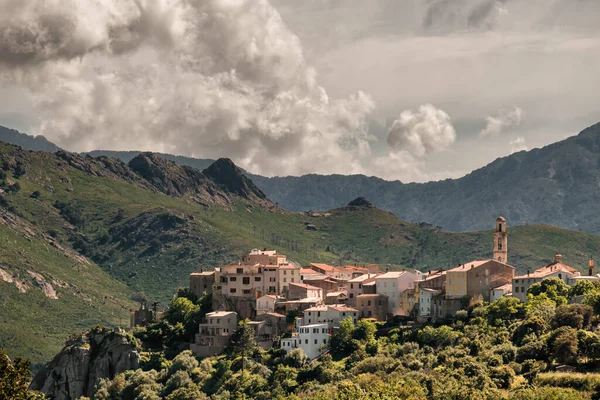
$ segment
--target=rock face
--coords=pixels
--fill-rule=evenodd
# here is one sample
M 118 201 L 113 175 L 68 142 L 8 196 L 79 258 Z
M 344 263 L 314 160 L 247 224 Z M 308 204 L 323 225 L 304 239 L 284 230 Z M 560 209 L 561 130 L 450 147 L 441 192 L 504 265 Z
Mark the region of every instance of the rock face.
M 232 193 L 244 198 L 261 202 L 270 202 L 267 198 L 266 194 L 261 190 L 249 179 L 244 175 L 243 171 L 236 166 L 230 159 L 222 158 L 216 161 L 202 172 L 202 173 L 227 192 Z
M 363 197 L 359 197 L 348 203 L 348 207 L 359 207 L 374 208 L 373 204 Z
M 30 389 L 39 391 L 56 400 L 74 400 L 82 396 L 91 397 L 95 386 L 98 380 L 104 378 L 112 379 L 118 374 L 127 370 L 138 368 L 140 359 L 135 343 L 128 337 L 121 333 L 103 328 L 96 328 L 91 331 L 67 342 L 65 348 L 37 374 L 30 385 Z

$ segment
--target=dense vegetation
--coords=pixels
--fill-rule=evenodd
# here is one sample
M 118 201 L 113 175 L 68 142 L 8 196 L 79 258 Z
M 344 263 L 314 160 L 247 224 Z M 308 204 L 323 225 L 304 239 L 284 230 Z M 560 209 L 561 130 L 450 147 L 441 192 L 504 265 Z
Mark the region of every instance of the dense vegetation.
M 95 399 L 111 400 L 124 399 L 280 399 L 284 398 L 333 399 L 557 399 L 600 399 L 600 374 L 595 372 L 600 364 L 600 334 L 594 331 L 600 320 L 594 311 L 600 304 L 600 286 L 583 281 L 571 288 L 556 278 L 532 285 L 527 305 L 514 298 L 504 298 L 492 303 L 472 303 L 467 310 L 459 311 L 453 320 L 432 326 L 400 327 L 362 320 L 355 326 L 350 319 L 344 320 L 328 344 L 328 353 L 309 363 L 300 348 L 287 353 L 276 348 L 265 351 L 254 346 L 251 329 L 242 320 L 228 350 L 223 355 L 198 360 L 188 351 L 174 351 L 178 346 L 183 349 L 205 311 L 206 299 L 195 300 L 187 291 L 180 291 L 177 298 L 172 301 L 164 321 L 136 331 L 135 335 L 140 341 L 144 360 L 140 369 L 123 373 L 113 379 L 98 382 Z M 585 304 L 570 304 L 569 299 L 583 294 Z M 568 367 L 581 373 L 553 372 Z

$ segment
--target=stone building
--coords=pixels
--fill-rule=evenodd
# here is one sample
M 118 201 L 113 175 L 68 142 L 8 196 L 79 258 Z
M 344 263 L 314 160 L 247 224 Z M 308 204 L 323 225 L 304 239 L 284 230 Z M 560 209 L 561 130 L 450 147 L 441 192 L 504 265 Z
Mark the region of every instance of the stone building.
M 215 283 L 215 270 L 209 271 L 197 272 L 190 274 L 190 288 L 191 292 L 195 294 L 200 299 L 205 293 L 208 295 L 212 295 L 213 287 Z
M 356 307 L 358 311 L 359 318 L 373 318 L 379 321 L 387 321 L 388 301 L 388 297 L 383 294 L 359 294 L 356 298 Z
M 493 261 L 494 260 L 501 263 L 507 264 L 508 260 L 508 240 L 507 242 L 508 234 L 506 228 L 506 222 L 505 217 L 499 216 L 496 221 L 496 227 L 494 235 Z
M 364 293 L 363 289 L 363 285 L 370 282 L 374 282 L 377 274 L 367 273 L 354 278 L 350 280 L 346 283 L 346 289 L 348 293 L 348 300 L 347 304 L 350 306 L 355 306 L 356 302 L 357 296 Z
M 231 338 L 237 327 L 238 319 L 238 313 L 230 311 L 217 311 L 215 312 L 207 313 L 205 321 L 199 325 L 199 331 L 195 336 L 195 341 L 190 345 L 190 349 L 197 357 L 207 357 L 216 355 L 222 352 L 229 345 Z
M 288 300 L 298 300 L 308 298 L 318 298 L 323 300 L 323 290 L 317 287 L 301 283 L 290 283 L 289 286 Z
M 529 287 L 533 284 L 548 278 L 555 277 L 562 280 L 568 285 L 573 285 L 582 274 L 576 269 L 563 263 L 561 254 L 556 254 L 552 263 L 536 270 L 532 273 L 528 273 L 520 276 L 515 276 L 512 282 L 512 293 L 513 297 L 519 298 L 521 301 L 526 302 Z

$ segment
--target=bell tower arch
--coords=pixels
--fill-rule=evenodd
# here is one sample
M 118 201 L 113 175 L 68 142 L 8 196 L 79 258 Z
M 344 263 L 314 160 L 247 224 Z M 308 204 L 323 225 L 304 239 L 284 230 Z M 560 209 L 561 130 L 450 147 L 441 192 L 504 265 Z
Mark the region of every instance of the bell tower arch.
M 506 220 L 500 215 L 496 220 L 496 225 L 494 234 L 494 238 L 493 259 L 498 262 L 507 263 L 508 247 L 507 233 L 506 224 Z

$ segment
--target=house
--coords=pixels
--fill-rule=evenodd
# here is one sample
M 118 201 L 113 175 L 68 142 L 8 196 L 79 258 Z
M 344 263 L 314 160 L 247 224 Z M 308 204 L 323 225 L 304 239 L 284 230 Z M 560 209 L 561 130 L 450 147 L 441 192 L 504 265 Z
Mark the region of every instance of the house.
M 131 312 L 130 317 L 130 328 L 141 326 L 146 326 L 150 323 L 154 322 L 154 315 L 153 310 L 148 308 L 147 304 L 145 302 L 140 304 L 140 308 L 137 310 Z
M 286 326 L 286 318 L 284 315 L 275 313 L 267 313 L 257 316 L 255 320 L 248 322 L 249 326 L 253 328 L 257 345 L 266 350 L 272 347 L 275 341 L 285 332 Z
M 265 283 L 263 277 L 263 271 L 264 267 L 260 264 L 247 265 L 238 263 L 219 267 L 215 271 L 215 279 L 218 280 L 218 286 L 222 295 L 230 297 L 243 297 L 253 299 L 262 296 L 265 292 Z M 270 285 L 267 282 L 267 287 Z
M 303 280 L 303 283 L 316 287 L 322 288 L 324 294 L 331 292 L 338 291 L 344 287 L 343 281 L 340 282 L 337 278 L 330 277 L 325 275 L 320 276 L 312 276 L 307 278 Z
M 296 265 L 287 264 L 285 265 L 279 265 L 279 272 L 278 276 L 279 286 L 280 293 L 287 293 L 289 290 L 289 285 L 293 283 L 300 283 L 302 282 L 300 274 L 301 267 Z
M 296 300 L 308 298 L 318 298 L 323 300 L 323 290 L 320 288 L 305 284 L 301 283 L 289 283 L 288 300 Z
M 376 292 L 386 295 L 388 298 L 388 313 L 392 315 L 397 315 L 400 313 L 399 304 L 400 293 L 406 289 L 413 288 L 416 281 L 420 279 L 421 275 L 416 272 L 402 271 L 395 271 L 393 272 L 387 272 L 384 274 L 375 277 L 376 288 Z
M 272 295 L 264 295 L 256 299 L 256 314 L 258 315 L 266 313 L 275 311 L 276 303 L 285 299 L 276 295 Z
M 358 318 L 358 310 L 344 305 L 324 305 L 320 306 L 312 307 L 305 310 L 301 319 L 300 324 L 302 326 L 317 323 L 328 323 L 331 328 L 338 328 L 341 321 L 349 317 L 352 319 L 353 323 L 356 323 Z
M 514 275 L 514 267 L 495 260 L 482 260 L 478 261 L 472 261 L 458 266 L 446 272 L 446 299 L 460 299 L 477 295 L 481 295 L 484 301 L 490 301 L 492 289 L 499 287 L 512 282 Z
M 286 313 L 293 311 L 303 311 L 311 307 L 317 306 L 323 303 L 323 299 L 316 297 L 318 298 L 307 298 L 295 300 L 288 300 L 281 302 L 277 303 L 278 308 L 280 306 L 284 308 Z
M 229 345 L 231 338 L 237 327 L 238 319 L 238 313 L 230 311 L 219 311 L 206 314 L 205 321 L 199 325 L 199 331 L 195 336 L 195 341 L 190 346 L 190 350 L 198 357 L 207 357 L 216 355 L 222 352 Z
M 377 293 L 376 288 L 376 284 L 375 280 L 365 283 L 363 283 L 362 286 L 363 294 L 375 294 Z
M 492 289 L 492 292 L 490 298 L 490 302 L 496 301 L 502 297 L 507 296 L 512 296 L 512 283 L 509 283 Z
M 310 268 L 305 267 L 300 269 L 300 273 L 301 281 L 315 277 L 325 277 L 326 275 L 322 273 L 316 271 Z
M 269 250 L 265 249 L 261 250 L 257 249 L 252 249 L 250 253 L 242 258 L 242 264 L 251 264 L 272 265 L 277 266 L 287 264 L 287 257 L 282 254 L 278 254 L 276 250 Z
M 337 268 L 327 264 L 315 263 L 314 263 L 305 267 L 305 269 L 310 269 L 318 273 L 324 274 L 325 275 L 332 276 L 337 272 Z
M 346 283 L 346 288 L 348 295 L 348 305 L 352 306 L 356 305 L 356 300 L 357 296 L 363 293 L 363 284 L 375 281 L 376 274 L 367 273 L 354 278 L 350 280 Z
M 192 273 L 190 275 L 190 291 L 200 298 L 204 296 L 204 294 L 210 295 L 212 294 L 213 286 L 215 283 L 215 270 L 211 271 L 204 271 Z
M 313 359 L 319 356 L 326 348 L 331 332 L 327 323 L 316 323 L 299 327 L 298 332 L 293 333 L 291 338 L 287 338 L 281 339 L 281 348 L 288 352 L 297 348 L 301 348 L 309 359 Z
M 523 302 L 527 302 L 527 295 L 529 287 L 534 284 L 548 278 L 555 277 L 562 280 L 569 285 L 573 285 L 582 274 L 576 269 L 563 263 L 561 254 L 556 254 L 552 263 L 545 266 L 525 275 L 515 276 L 512 282 L 512 289 L 513 297 L 519 298 Z
M 443 294 L 441 290 L 426 288 L 420 288 L 419 293 L 419 308 L 418 315 L 421 319 L 431 317 L 432 313 L 433 305 L 433 300 L 437 295 Z
M 418 302 L 418 290 L 414 288 L 410 288 L 412 289 L 407 289 L 401 292 L 400 294 L 399 311 L 399 315 L 403 316 L 407 316 L 407 317 L 412 315 Z
M 348 299 L 348 297 L 347 293 L 344 289 L 343 291 L 330 292 L 326 294 L 325 303 L 326 304 L 328 305 L 345 304 Z
M 373 318 L 379 321 L 386 321 L 388 308 L 388 297 L 383 294 L 359 294 L 356 298 L 356 307 L 358 311 L 359 318 Z

